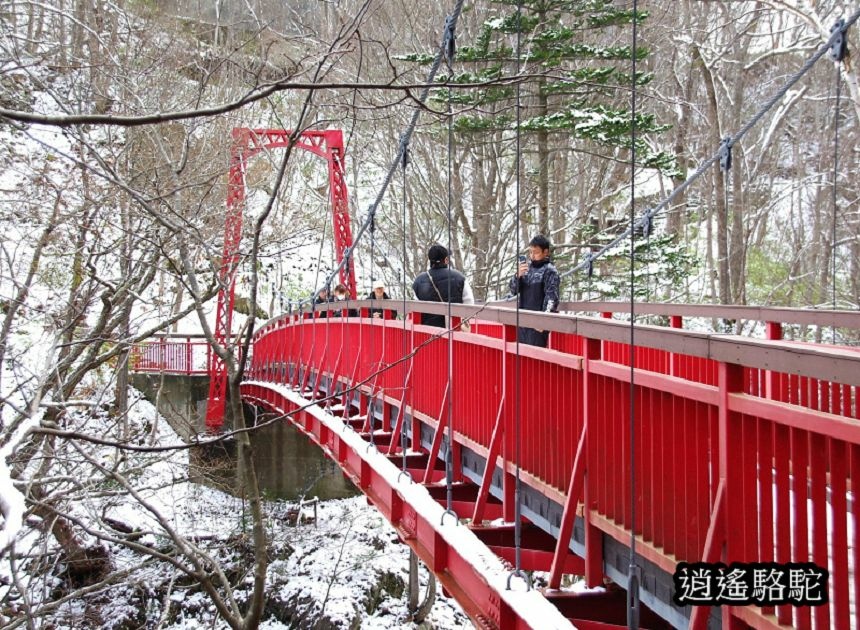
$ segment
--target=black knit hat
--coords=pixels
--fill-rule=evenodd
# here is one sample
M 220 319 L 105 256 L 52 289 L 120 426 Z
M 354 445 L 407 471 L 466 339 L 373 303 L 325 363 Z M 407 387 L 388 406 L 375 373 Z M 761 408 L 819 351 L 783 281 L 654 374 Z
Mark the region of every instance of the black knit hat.
M 428 253 L 428 258 L 431 263 L 442 263 L 449 255 L 448 250 L 443 246 L 438 244 L 434 244 L 429 248 Z

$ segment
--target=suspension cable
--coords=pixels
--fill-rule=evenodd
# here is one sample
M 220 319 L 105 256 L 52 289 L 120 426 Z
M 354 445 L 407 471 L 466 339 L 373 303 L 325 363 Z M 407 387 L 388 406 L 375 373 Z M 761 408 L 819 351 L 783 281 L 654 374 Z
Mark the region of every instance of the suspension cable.
M 839 122 L 841 87 L 841 74 L 837 65 L 836 74 L 836 99 L 834 117 L 834 145 L 833 168 L 832 197 L 832 214 L 831 255 L 832 259 L 831 263 L 832 269 L 831 287 L 832 291 L 832 309 L 836 311 L 837 305 L 836 263 L 837 235 L 837 213 L 838 209 L 837 192 L 838 166 L 839 130 Z M 836 333 L 834 324 L 833 331 L 833 342 L 836 343 Z
M 839 133 L 841 90 L 842 77 L 841 72 L 841 64 L 847 52 L 847 39 L 844 35 L 845 25 L 843 20 L 838 20 L 831 29 L 832 46 L 830 52 L 831 59 L 835 62 L 836 78 L 836 96 L 833 127 L 834 131 L 833 175 L 832 190 L 832 208 L 831 261 L 832 275 L 831 279 L 832 299 L 832 309 L 836 311 L 837 305 L 837 216 L 838 210 L 837 187 L 839 160 Z M 836 328 L 835 323 L 832 327 L 832 343 L 836 344 Z
M 407 225 L 407 168 L 409 161 L 409 154 L 408 145 L 405 145 L 401 161 L 402 187 L 402 248 L 401 253 L 402 259 L 402 303 L 403 307 L 402 316 L 402 355 L 406 357 L 408 353 L 407 336 L 407 316 L 406 311 L 407 279 L 406 265 L 407 257 L 406 239 Z M 404 377 L 404 390 L 400 408 L 401 420 L 402 473 L 407 471 L 407 428 L 405 411 L 407 379 L 409 378 L 409 370 Z
M 629 334 L 630 339 L 629 350 L 630 375 L 629 382 L 629 435 L 630 521 L 631 525 L 627 593 L 627 624 L 629 630 L 638 630 L 640 616 L 639 595 L 640 569 L 636 563 L 636 494 L 637 490 L 636 459 L 636 445 L 635 362 L 636 356 L 635 331 L 635 230 L 631 229 L 629 243 L 629 301 L 630 311 Z M 631 123 L 630 136 L 631 140 L 630 161 L 630 221 L 633 226 L 635 216 L 636 188 L 635 184 L 636 166 L 636 130 L 637 84 L 636 69 L 637 25 L 638 21 L 637 0 L 633 0 L 632 40 L 631 55 Z
M 511 589 L 511 578 L 516 575 L 526 581 L 527 590 L 532 590 L 531 576 L 522 570 L 521 557 L 522 518 L 521 514 L 522 504 L 521 469 L 521 419 L 522 413 L 520 335 L 520 294 L 522 287 L 518 287 L 515 314 L 517 332 L 515 346 L 514 381 L 514 433 L 515 481 L 514 530 L 515 560 L 514 571 L 508 575 L 507 590 Z M 521 164 L 522 159 L 521 138 L 521 82 L 518 81 L 516 87 L 515 174 L 515 232 L 514 236 L 515 252 L 519 251 L 519 242 L 521 226 Z M 522 73 L 522 47 L 521 43 L 522 25 L 522 0 L 517 0 L 516 21 L 516 45 L 517 75 Z M 517 274 L 519 268 L 517 258 Z
M 444 523 L 444 516 L 450 513 L 455 517 L 455 522 L 460 522 L 453 508 L 453 445 L 454 441 L 453 422 L 454 403 L 453 354 L 453 335 L 451 291 L 450 262 L 451 246 L 453 241 L 452 216 L 453 193 L 452 189 L 453 169 L 453 118 L 451 92 L 450 87 L 447 92 L 447 199 L 446 208 L 447 230 L 447 244 L 449 255 L 449 273 L 447 287 L 447 360 L 448 395 L 447 400 L 447 438 L 445 459 L 446 479 L 446 510 L 442 517 Z M 453 64 L 455 53 L 455 41 L 453 29 L 446 28 L 446 35 L 444 43 L 444 53 L 449 79 L 453 76 Z
M 374 274 L 376 253 L 375 254 L 376 238 L 376 222 L 375 216 L 370 218 L 369 232 L 370 232 L 370 279 L 371 293 L 370 297 L 371 303 L 371 308 L 373 308 L 373 301 L 375 297 L 375 294 L 373 290 L 373 286 L 375 278 Z
M 370 221 L 375 215 L 396 172 L 417 125 L 418 118 L 428 97 L 436 75 L 444 57 L 448 43 L 449 33 L 453 35 L 456 30 L 456 26 L 462 11 L 465 0 L 457 0 L 453 12 L 446 18 L 445 27 L 445 32 L 438 48 L 423 88 L 418 98 L 418 105 L 415 109 L 406 128 L 401 137 L 397 152 L 391 163 L 376 197 L 369 207 L 367 216 L 354 237 L 352 245 L 344 251 L 343 258 L 331 273 L 333 278 L 352 256 L 359 242 L 368 228 Z
M 841 44 L 844 49 L 845 33 L 860 17 L 860 7 L 846 20 L 840 20 L 834 28 L 828 41 L 818 49 L 796 73 L 789 78 L 786 82 L 737 133 L 729 138 L 730 147 L 741 140 L 762 117 L 784 98 L 787 93 L 815 64 L 825 54 Z M 563 278 L 588 267 L 595 260 L 604 255 L 624 241 L 630 236 L 630 232 L 640 227 L 644 221 L 652 219 L 671 204 L 677 197 L 704 174 L 720 157 L 719 151 L 700 164 L 696 171 L 677 187 L 662 201 L 650 209 L 628 226 L 626 230 L 596 252 L 591 252 L 575 266 L 559 275 Z
M 375 234 L 376 228 L 375 215 L 369 216 L 370 222 L 369 228 L 370 236 L 370 284 L 371 288 L 370 297 L 371 306 L 369 311 L 371 326 L 374 325 L 373 311 L 375 306 L 374 276 L 375 258 Z M 370 394 L 371 398 L 368 405 L 368 423 L 370 434 L 370 446 L 376 449 L 375 434 L 376 386 L 376 381 L 374 381 Z M 381 428 L 384 428 L 385 417 L 383 403 L 382 408 L 382 415 Z
M 726 137 L 721 141 L 719 154 L 720 156 L 719 167 L 723 174 L 722 180 L 723 194 L 724 232 L 729 232 L 729 212 L 731 205 L 729 199 L 729 183 L 731 178 L 732 162 L 732 145 L 730 137 Z M 720 260 L 719 263 L 725 265 L 726 273 L 726 277 L 722 278 L 721 284 L 727 287 L 727 295 L 730 302 L 732 301 L 732 293 L 737 288 L 732 286 L 731 279 L 731 274 L 729 270 L 731 255 L 729 248 L 730 243 L 726 242 L 725 261 Z M 729 329 L 728 320 L 723 320 L 723 328 Z M 719 238 L 725 238 L 725 234 L 720 234 Z
M 326 240 L 327 230 L 327 222 L 323 222 L 323 235 L 320 244 L 316 266 L 314 283 L 315 291 L 312 301 L 312 304 L 314 304 L 319 291 L 318 286 L 319 277 L 324 246 Z M 325 283 L 323 286 L 329 286 L 330 282 L 330 278 L 327 278 Z

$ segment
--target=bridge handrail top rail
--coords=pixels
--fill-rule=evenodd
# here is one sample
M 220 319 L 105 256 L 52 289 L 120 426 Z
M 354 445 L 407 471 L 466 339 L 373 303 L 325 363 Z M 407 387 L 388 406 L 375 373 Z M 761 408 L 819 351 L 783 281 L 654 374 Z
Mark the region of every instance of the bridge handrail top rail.
M 192 339 L 197 340 L 206 341 L 206 335 L 203 333 L 154 333 L 144 341 L 152 339 L 163 340 L 172 340 L 170 339 L 183 340 Z
M 860 328 L 860 310 L 836 310 L 832 309 L 738 305 L 667 303 L 640 302 L 635 304 L 635 312 L 639 315 L 650 315 L 715 318 L 793 324 L 832 326 L 850 328 Z M 630 302 L 586 302 L 561 302 L 559 311 L 630 313 Z
M 645 324 L 636 324 L 636 346 L 651 348 L 733 364 L 860 386 L 860 349 L 778 340 L 765 340 L 725 333 L 703 332 Z M 597 317 L 566 314 L 550 314 L 520 310 L 518 325 L 564 333 L 575 334 L 592 339 L 627 344 L 630 339 L 630 327 L 628 322 Z M 517 325 L 516 311 L 509 307 L 452 304 L 451 312 L 454 316 L 466 318 L 475 315 L 482 321 L 495 322 L 505 325 Z M 436 314 L 445 314 L 448 307 L 447 303 L 407 302 L 407 312 L 430 312 Z M 279 322 L 286 323 L 287 315 L 268 322 L 257 331 L 258 336 L 277 330 Z M 402 327 L 404 322 L 393 320 L 374 320 L 382 326 Z M 340 317 L 315 320 L 320 325 L 338 322 Z M 349 302 L 352 308 L 370 305 L 370 300 Z M 467 333 L 457 332 L 456 336 L 464 340 L 475 338 Z M 416 325 L 428 332 L 436 333 L 441 329 Z M 403 301 L 387 300 L 394 303 L 390 306 L 403 306 Z M 335 311 L 344 306 L 335 304 Z
M 860 329 L 860 310 L 836 310 L 828 309 L 707 304 L 659 303 L 641 302 L 634 305 L 636 315 L 697 317 L 807 325 Z M 629 314 L 631 304 L 625 301 L 578 301 L 559 303 L 560 314 L 575 313 L 612 313 Z M 363 299 L 344 302 L 327 302 L 314 305 L 315 312 L 345 309 L 376 308 L 396 311 L 402 315 L 404 302 L 400 299 L 377 300 Z M 504 323 L 487 313 L 495 309 L 508 312 L 516 310 L 512 301 L 492 301 L 473 305 L 451 304 L 451 312 L 455 317 L 473 317 L 480 312 L 479 319 Z M 441 302 L 425 302 L 407 299 L 405 313 L 422 312 L 437 314 L 448 314 L 448 304 Z M 267 321 L 263 326 L 290 315 L 285 314 Z M 520 310 L 520 316 L 539 312 Z M 302 312 L 312 312 L 309 308 Z

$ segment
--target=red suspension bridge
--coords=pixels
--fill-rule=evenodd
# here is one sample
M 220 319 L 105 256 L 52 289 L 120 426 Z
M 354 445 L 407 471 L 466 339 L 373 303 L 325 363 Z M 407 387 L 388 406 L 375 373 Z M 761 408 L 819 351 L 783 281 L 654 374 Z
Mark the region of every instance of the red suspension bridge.
M 299 311 L 267 322 L 253 337 L 240 390 L 242 400 L 294 424 L 333 458 L 465 609 L 477 627 L 502 629 L 643 627 L 860 629 L 857 528 L 860 517 L 860 350 L 806 341 L 805 329 L 840 329 L 852 340 L 860 335 L 860 312 L 706 306 L 599 303 L 561 304 L 559 315 L 519 312 L 503 306 L 466 306 L 390 301 L 385 306 L 399 311 L 400 320 L 368 318 L 366 301 L 346 305 L 363 311 L 360 317 L 319 317 Z M 219 296 L 212 344 L 165 338 L 135 348 L 133 364 L 139 371 L 209 372 L 211 386 L 205 421 L 210 430 L 221 429 L 228 394 L 227 377 L 235 347 L 231 323 L 244 198 L 246 161 L 263 150 L 301 148 L 323 158 L 328 166 L 338 279 L 356 296 L 341 132 L 236 129 L 233 135 Z M 590 271 L 595 258 L 630 236 L 631 259 L 636 229 L 649 234 L 653 218 L 714 163 L 729 171 L 732 148 L 824 54 L 840 64 L 846 55 L 845 32 L 860 16 L 859 11 L 832 26 L 830 38 L 734 136 L 725 137 L 719 150 L 661 202 L 636 220 L 632 215 L 627 231 L 573 268 Z M 406 170 L 409 140 L 418 119 L 416 108 L 379 193 L 355 239 L 366 231 L 398 166 Z M 424 103 L 442 59 L 454 60 L 454 33 L 463 2 L 458 0 L 419 101 Z M 759 335 L 701 333 L 687 324 L 700 319 L 747 323 Z M 519 325 L 551 331 L 549 349 L 517 344 Z M 449 332 L 417 324 L 420 311 L 453 317 Z M 609 586 L 578 594 L 562 588 L 565 575 L 583 576 L 588 587 Z M 517 138 L 517 228 L 519 224 L 519 134 Z M 542 572 L 538 588 L 530 588 L 532 571 Z M 666 325 L 641 324 L 644 315 Z M 461 319 L 471 320 L 471 330 L 460 329 Z M 612 319 L 619 311 L 634 323 Z
M 502 306 L 452 306 L 454 318 L 472 318 L 471 331 L 446 333 L 416 323 L 415 312 L 447 313 L 448 304 L 406 303 L 404 320 L 316 317 L 301 312 L 271 320 L 255 334 L 241 397 L 292 422 L 332 458 L 392 524 L 480 628 L 602 628 L 625 624 L 625 597 L 621 589 L 576 594 L 560 589 L 563 574 L 584 576 L 588 586 L 627 584 L 631 534 L 635 536 L 643 609 L 640 627 L 860 628 L 857 528 L 860 512 L 856 491 L 860 472 L 860 353 L 854 348 L 783 340 L 783 330 L 834 328 L 856 335 L 860 328 L 860 313 L 744 307 L 638 304 L 636 315 L 657 317 L 669 325 L 636 325 L 635 365 L 630 369 L 630 324 L 610 317 L 630 312 L 628 303 L 563 303 L 561 314 L 519 313 L 519 324 L 552 331 L 548 350 L 516 344 L 516 311 Z M 678 606 L 672 577 L 681 562 L 811 563 L 829 572 L 821 605 Z M 160 340 L 137 348 L 134 359 L 137 370 L 192 371 L 207 363 L 197 339 Z M 523 581 L 504 577 L 514 559 L 515 477 L 521 481 L 521 569 L 546 572 L 546 586 L 527 592 Z M 758 324 L 760 337 L 699 332 L 684 327 L 703 318 Z M 452 487 L 445 486 L 447 444 L 451 444 Z M 635 398 L 634 434 L 629 433 L 630 396 Z M 386 305 L 403 312 L 404 302 L 389 301 Z M 445 518 L 449 495 L 455 517 Z M 630 470 L 630 448 L 635 448 L 635 470 Z M 369 302 L 353 302 L 350 307 L 367 309 Z

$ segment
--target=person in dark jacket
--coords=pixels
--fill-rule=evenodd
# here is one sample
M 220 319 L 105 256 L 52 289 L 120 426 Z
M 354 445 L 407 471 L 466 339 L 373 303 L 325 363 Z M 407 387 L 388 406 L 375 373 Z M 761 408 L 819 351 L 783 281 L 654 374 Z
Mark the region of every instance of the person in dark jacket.
M 428 250 L 430 269 L 418 275 L 413 283 L 413 290 L 417 300 L 450 303 L 473 303 L 471 291 L 465 278 L 461 272 L 449 268 L 449 252 L 445 247 L 435 243 Z M 440 315 L 421 313 L 421 324 L 439 327 L 446 327 L 446 319 L 444 315 Z
M 317 296 L 314 301 L 314 305 L 328 303 L 333 300 L 329 297 L 328 288 L 324 288 L 319 290 Z M 317 316 L 323 318 L 328 317 L 328 311 L 324 310 L 319 310 Z
M 346 286 L 342 284 L 338 284 L 334 289 L 334 302 L 349 301 L 349 291 Z M 358 313 L 357 309 L 347 309 L 345 308 L 339 311 L 335 311 L 335 316 L 350 317 L 357 317 Z
M 373 283 L 371 292 L 369 294 L 367 299 L 372 300 L 387 300 L 391 297 L 386 293 L 385 284 L 382 280 L 378 280 Z M 371 307 L 370 310 L 370 316 L 374 318 L 385 318 L 385 311 L 388 310 L 390 319 L 396 319 L 397 314 L 396 310 Z
M 557 312 L 560 298 L 560 275 L 550 260 L 550 241 L 545 237 L 537 234 L 529 243 L 529 260 L 520 260 L 516 275 L 510 279 L 510 292 L 518 296 L 520 309 L 548 312 Z M 518 339 L 520 343 L 547 348 L 549 332 L 520 326 L 518 330 Z

